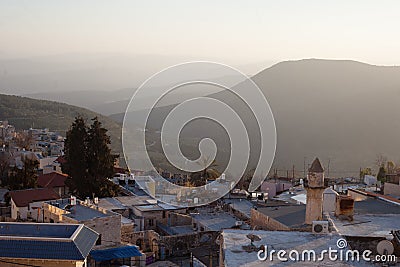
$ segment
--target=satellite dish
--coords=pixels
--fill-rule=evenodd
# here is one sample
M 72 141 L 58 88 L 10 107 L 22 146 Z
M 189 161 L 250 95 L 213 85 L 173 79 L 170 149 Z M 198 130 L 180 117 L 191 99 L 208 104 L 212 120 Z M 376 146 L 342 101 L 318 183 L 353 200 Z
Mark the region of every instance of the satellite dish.
M 392 243 L 388 240 L 383 240 L 379 242 L 377 246 L 377 252 L 381 255 L 389 255 L 393 254 L 394 250 L 394 247 Z

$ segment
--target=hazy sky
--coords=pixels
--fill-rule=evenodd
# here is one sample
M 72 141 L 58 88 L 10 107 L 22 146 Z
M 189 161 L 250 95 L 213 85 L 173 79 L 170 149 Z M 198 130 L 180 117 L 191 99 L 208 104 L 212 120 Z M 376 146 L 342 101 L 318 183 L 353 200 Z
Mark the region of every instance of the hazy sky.
M 85 1 L 66 1 L 42 0 L 30 1 L 0 0 L 0 57 L 5 58 L 71 53 L 82 53 L 115 52 L 141 54 L 185 55 L 203 58 L 215 57 L 221 60 L 229 60 L 234 58 L 244 64 L 260 61 L 311 58 L 353 59 L 375 64 L 400 65 L 400 15 L 400 1 L 337 1 L 264 1 L 214 1 L 148 1 L 103 1 L 99 0 Z

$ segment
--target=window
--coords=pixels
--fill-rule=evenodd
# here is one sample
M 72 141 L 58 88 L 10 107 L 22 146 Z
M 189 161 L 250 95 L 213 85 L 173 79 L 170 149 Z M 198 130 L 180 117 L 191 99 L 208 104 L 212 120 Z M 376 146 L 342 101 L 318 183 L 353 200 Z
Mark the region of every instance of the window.
M 101 240 L 102 236 L 100 233 L 99 236 L 96 242 L 96 245 L 101 245 Z
M 154 220 L 153 219 L 149 219 L 148 222 L 149 227 L 150 226 L 154 226 Z

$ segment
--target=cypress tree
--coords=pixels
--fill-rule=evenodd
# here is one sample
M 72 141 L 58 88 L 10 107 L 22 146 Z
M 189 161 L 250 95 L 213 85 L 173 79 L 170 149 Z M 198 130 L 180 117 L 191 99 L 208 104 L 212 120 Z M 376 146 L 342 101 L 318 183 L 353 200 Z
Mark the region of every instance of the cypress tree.
M 98 118 L 96 117 L 92 119 L 92 123 L 88 131 L 87 144 L 87 153 L 88 173 L 89 179 L 93 186 L 93 193 L 98 196 L 112 196 L 117 193 L 118 187 L 107 179 L 108 178 L 114 176 L 114 163 L 118 155 L 113 155 L 109 146 L 111 143 L 110 137 L 107 135 L 107 131 L 98 120 Z
M 92 197 L 105 197 L 118 195 L 119 187 L 107 179 L 113 176 L 114 172 L 114 163 L 118 155 L 113 155 L 109 146 L 111 143 L 110 138 L 107 134 L 107 129 L 105 129 L 96 117 L 92 119 L 92 123 L 90 127 L 87 126 L 85 120 L 81 117 L 77 117 L 67 133 L 64 150 L 67 163 L 62 166 L 64 172 L 68 174 L 71 178 L 70 183 L 70 190 L 81 198 Z

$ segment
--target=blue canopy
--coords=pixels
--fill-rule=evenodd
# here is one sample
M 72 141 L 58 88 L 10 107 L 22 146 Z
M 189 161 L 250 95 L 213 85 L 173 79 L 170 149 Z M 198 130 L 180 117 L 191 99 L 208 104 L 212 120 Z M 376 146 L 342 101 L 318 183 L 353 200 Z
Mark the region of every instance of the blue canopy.
M 95 250 L 90 253 L 91 257 L 96 261 L 100 262 L 101 261 L 106 261 L 114 259 L 127 258 L 139 256 L 143 255 L 142 254 L 138 249 L 136 246 L 122 246 L 124 247 L 119 247 L 115 248 L 100 250 Z

